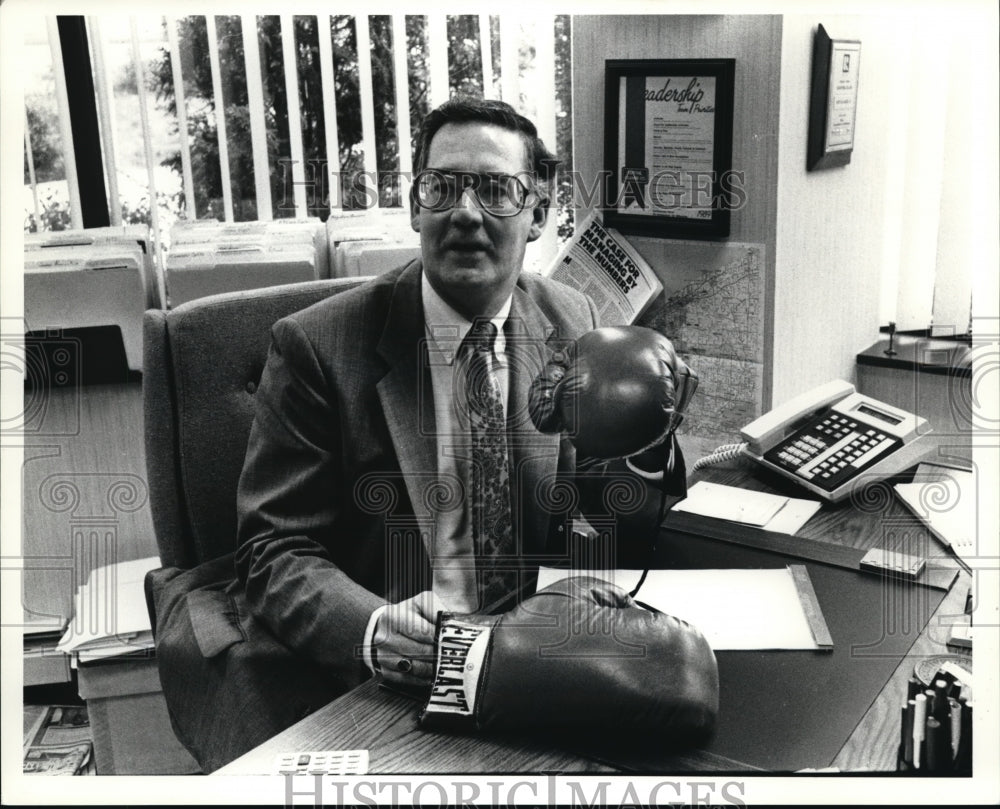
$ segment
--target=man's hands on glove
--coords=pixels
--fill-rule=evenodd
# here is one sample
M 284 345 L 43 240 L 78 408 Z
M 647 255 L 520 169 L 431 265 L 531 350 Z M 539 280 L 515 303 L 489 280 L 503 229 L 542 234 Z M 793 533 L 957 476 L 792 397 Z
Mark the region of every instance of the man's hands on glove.
M 587 333 L 554 357 L 535 380 L 529 394 L 529 409 L 534 424 L 542 432 L 566 432 L 582 456 L 604 459 L 632 457 L 660 444 L 676 428 L 697 385 L 697 377 L 677 355 L 670 340 L 654 330 L 635 326 L 599 328 Z
M 388 605 L 377 620 L 372 643 L 375 663 L 383 681 L 387 684 L 409 691 L 427 687 L 432 682 L 435 653 L 435 623 L 438 612 L 444 608 L 439 599 L 430 591 L 424 591 L 406 600 Z
M 575 577 L 551 585 L 502 616 L 443 614 L 438 621 L 436 677 L 420 720 L 424 727 L 461 729 L 546 728 L 641 730 L 657 731 L 660 741 L 691 745 L 703 742 L 713 731 L 718 705 L 718 672 L 714 653 L 698 629 L 677 618 L 639 608 L 626 593 L 608 582 L 588 577 Z

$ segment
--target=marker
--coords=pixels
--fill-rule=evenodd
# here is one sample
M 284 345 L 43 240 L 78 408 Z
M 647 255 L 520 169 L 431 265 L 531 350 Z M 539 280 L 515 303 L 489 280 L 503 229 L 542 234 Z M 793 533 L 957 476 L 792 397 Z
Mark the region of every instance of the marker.
M 907 737 L 912 735 L 912 726 L 908 727 L 909 701 L 904 701 L 900 709 L 900 719 L 901 735 L 897 755 L 897 770 L 905 770 L 909 769 L 909 763 L 906 759 L 906 747 Z
M 912 676 L 908 679 L 907 688 L 907 699 L 912 700 L 922 690 L 922 684 L 916 677 Z
M 948 721 L 949 708 L 948 697 L 948 683 L 943 679 L 939 679 L 934 682 L 935 705 L 932 714 L 943 725 L 947 725 Z
M 928 716 L 932 716 L 940 722 L 946 721 L 948 710 L 947 699 L 944 692 L 938 690 L 935 682 L 935 688 L 925 690 L 928 700 Z
M 951 763 L 943 733 L 947 730 L 938 720 L 931 716 L 926 719 L 925 768 L 928 773 L 941 773 L 946 771 Z
M 955 770 L 964 774 L 971 774 L 972 766 L 973 722 L 973 706 L 966 701 L 961 701 L 962 724 L 960 741 L 955 763 Z
M 903 740 L 904 746 L 903 761 L 909 766 L 913 767 L 914 755 L 914 720 L 916 708 L 914 699 L 907 700 L 905 728 Z
M 961 735 L 962 725 L 962 717 L 961 704 L 955 699 L 949 696 L 949 715 L 951 736 L 952 758 L 957 757 Z
M 913 721 L 913 751 L 912 760 L 916 768 L 919 769 L 921 765 L 922 749 L 922 744 L 924 734 L 927 715 L 927 698 L 925 694 L 918 694 L 915 698 L 915 707 Z
M 935 716 L 936 694 L 934 690 L 930 688 L 923 690 L 924 695 L 927 697 L 927 717 Z
M 939 696 L 935 690 L 929 688 L 923 692 L 927 698 L 927 718 L 933 717 L 940 722 L 941 720 L 942 703 L 944 702 L 944 698 Z M 926 732 L 924 736 L 926 742 Z

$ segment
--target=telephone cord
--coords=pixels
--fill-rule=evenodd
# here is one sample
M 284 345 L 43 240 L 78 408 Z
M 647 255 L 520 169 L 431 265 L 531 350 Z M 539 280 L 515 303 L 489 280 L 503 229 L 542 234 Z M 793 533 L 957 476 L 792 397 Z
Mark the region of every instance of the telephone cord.
M 746 443 L 735 443 L 720 446 L 710 454 L 700 459 L 693 464 L 692 468 L 692 472 L 696 471 L 707 466 L 735 459 L 741 455 L 744 448 L 748 446 Z

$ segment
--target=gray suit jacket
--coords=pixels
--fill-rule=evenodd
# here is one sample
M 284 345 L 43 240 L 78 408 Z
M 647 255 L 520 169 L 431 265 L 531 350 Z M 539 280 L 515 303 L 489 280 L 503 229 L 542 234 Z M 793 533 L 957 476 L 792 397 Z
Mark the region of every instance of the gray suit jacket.
M 402 600 L 430 586 L 430 569 L 425 547 L 437 510 L 462 507 L 461 482 L 438 480 L 434 414 L 420 290 L 420 263 L 415 262 L 362 288 L 330 298 L 275 325 L 272 350 L 256 396 L 257 410 L 239 490 L 239 546 L 235 561 L 251 611 L 290 647 L 351 678 L 359 662 L 354 652 L 372 611 L 386 601 Z M 528 414 L 528 389 L 555 348 L 599 325 L 591 300 L 565 286 L 525 273 L 515 288 L 507 330 L 511 374 L 508 415 L 516 538 L 526 561 L 564 553 L 557 540 L 566 533 L 566 503 L 561 503 L 558 480 L 575 469 L 575 453 L 569 441 L 535 431 Z

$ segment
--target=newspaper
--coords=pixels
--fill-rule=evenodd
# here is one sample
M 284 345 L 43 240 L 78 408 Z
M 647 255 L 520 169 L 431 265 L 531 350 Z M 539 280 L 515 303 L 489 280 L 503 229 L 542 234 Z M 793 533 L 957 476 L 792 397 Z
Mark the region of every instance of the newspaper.
M 586 294 L 591 298 L 598 310 L 602 326 L 633 324 L 664 288 L 650 266 L 628 242 L 615 230 L 605 228 L 596 212 L 588 217 L 559 253 L 546 275 Z
M 87 773 L 92 757 L 92 741 L 88 714 L 86 706 L 45 706 L 25 735 L 24 744 L 23 773 L 28 774 L 67 775 Z

